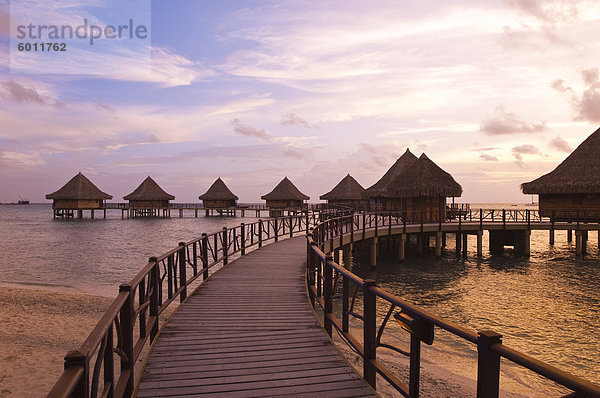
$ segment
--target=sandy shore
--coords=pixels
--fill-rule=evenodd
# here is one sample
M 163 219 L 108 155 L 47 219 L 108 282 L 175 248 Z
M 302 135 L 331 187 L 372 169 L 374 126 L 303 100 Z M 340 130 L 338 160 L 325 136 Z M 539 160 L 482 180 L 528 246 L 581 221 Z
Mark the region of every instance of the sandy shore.
M 14 288 L 0 287 L 0 370 L 0 397 L 44 397 L 63 371 L 63 357 L 70 350 L 78 348 L 89 334 L 113 299 L 104 297 L 73 293 Z

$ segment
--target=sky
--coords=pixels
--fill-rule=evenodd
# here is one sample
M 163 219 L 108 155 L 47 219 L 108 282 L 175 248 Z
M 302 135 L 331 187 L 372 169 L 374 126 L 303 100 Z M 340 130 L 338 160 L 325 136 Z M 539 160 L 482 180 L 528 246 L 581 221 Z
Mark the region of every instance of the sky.
M 63 54 L 60 73 L 19 73 L 11 69 L 11 40 L 15 23 L 8 0 L 0 0 L 0 202 L 14 202 L 20 194 L 35 202 L 47 202 L 44 195 L 55 191 L 80 171 L 118 202 L 150 175 L 179 202 L 195 202 L 219 176 L 243 202 L 259 202 L 285 175 L 314 202 L 349 173 L 365 188 L 375 183 L 407 148 L 418 156 L 423 152 L 464 187 L 460 202 L 528 202 L 532 197 L 521 194 L 520 185 L 552 170 L 600 125 L 600 1 L 531 0 L 447 1 L 207 1 L 187 0 L 151 1 L 151 39 L 146 52 L 134 50 L 107 55 L 98 47 Z M 49 2 L 50 11 L 32 7 L 29 12 L 43 18 L 63 14 L 68 1 L 98 8 L 114 0 L 62 0 Z M 84 61 L 98 66 L 99 75 L 80 70 Z M 77 22 L 85 17 L 72 12 L 67 16 Z

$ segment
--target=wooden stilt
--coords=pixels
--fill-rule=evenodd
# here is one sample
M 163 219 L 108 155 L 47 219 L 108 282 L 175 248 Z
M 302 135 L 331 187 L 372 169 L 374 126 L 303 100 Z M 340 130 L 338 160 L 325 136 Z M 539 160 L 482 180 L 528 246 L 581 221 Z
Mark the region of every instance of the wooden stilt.
M 405 259 L 405 249 L 406 241 L 407 237 L 406 234 L 401 234 L 400 237 L 398 244 L 399 242 L 399 258 L 402 263 Z
M 374 237 L 370 239 L 370 266 L 375 268 L 377 261 L 378 237 Z

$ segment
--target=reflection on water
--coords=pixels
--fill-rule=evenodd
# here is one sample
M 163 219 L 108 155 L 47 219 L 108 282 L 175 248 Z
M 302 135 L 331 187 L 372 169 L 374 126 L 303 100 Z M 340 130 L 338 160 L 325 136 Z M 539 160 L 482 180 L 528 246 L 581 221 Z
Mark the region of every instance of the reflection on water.
M 493 330 L 502 334 L 506 345 L 600 384 L 600 339 L 599 335 L 600 319 L 600 266 L 596 234 L 590 234 L 589 255 L 583 258 L 576 258 L 574 245 L 566 242 L 566 232 L 556 233 L 556 244 L 552 248 L 548 243 L 548 232 L 532 231 L 531 257 L 516 256 L 508 250 L 504 255 L 490 256 L 487 249 L 487 234 L 484 235 L 484 257 L 477 258 L 474 237 L 470 237 L 468 257 L 463 257 L 454 253 L 455 242 L 452 235 L 448 234 L 447 247 L 442 259 L 435 258 L 433 249 L 424 256 L 409 255 L 401 265 L 392 250 L 381 253 L 375 270 L 368 266 L 368 247 L 357 245 L 352 270 L 361 276 L 376 279 L 379 286 L 448 320 L 476 330 Z M 452 339 L 445 339 L 446 346 L 437 354 L 429 348 L 429 358 L 440 365 L 445 364 L 460 374 L 464 363 L 457 359 L 460 355 L 456 349 L 464 344 Z M 538 383 L 530 372 L 523 374 L 503 362 L 503 370 L 524 385 Z
M 190 240 L 204 233 L 216 232 L 224 227 L 238 226 L 241 222 L 254 223 L 256 219 L 209 217 L 193 218 L 193 212 L 187 213 L 185 218 L 121 219 L 121 211 L 107 211 L 109 219 L 53 220 L 51 206 L 47 204 L 33 204 L 28 206 L 0 206 L 0 266 L 1 282 L 34 285 L 42 287 L 68 287 L 92 294 L 114 296 L 118 290 L 118 285 L 131 279 L 145 264 L 149 257 L 158 255 L 177 246 L 178 242 Z

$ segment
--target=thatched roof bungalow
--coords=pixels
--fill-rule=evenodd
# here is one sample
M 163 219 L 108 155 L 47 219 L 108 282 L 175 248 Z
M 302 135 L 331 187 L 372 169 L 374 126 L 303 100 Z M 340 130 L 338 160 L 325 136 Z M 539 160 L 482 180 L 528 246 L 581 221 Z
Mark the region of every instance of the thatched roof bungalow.
M 328 204 L 333 204 L 351 207 L 351 208 L 358 209 L 362 206 L 366 190 L 349 174 L 341 180 L 332 190 L 327 193 L 320 196 L 320 200 L 327 200 Z
M 309 197 L 301 192 L 299 190 L 287 177 L 285 177 L 270 193 L 261 196 L 261 199 L 265 200 L 268 208 L 274 210 L 270 215 L 281 215 L 283 210 L 297 210 L 301 209 L 304 201 L 309 199 Z
M 207 209 L 221 209 L 235 207 L 237 204 L 238 197 L 234 194 L 231 191 L 222 180 L 220 176 L 210 187 L 207 192 L 199 196 L 199 199 L 203 201 L 203 207 Z
M 520 184 L 524 194 L 539 194 L 539 209 L 541 216 L 552 217 L 557 221 L 574 221 L 578 219 L 597 219 L 600 214 L 600 163 L 597 156 L 600 152 L 600 129 L 598 129 L 584 141 L 561 163 L 552 171 L 530 182 Z
M 420 221 L 422 216 L 424 221 L 437 221 L 446 219 L 446 197 L 460 197 L 462 193 L 462 188 L 451 175 L 438 166 L 423 153 L 420 157 L 403 172 L 394 179 L 384 194 L 387 199 L 388 210 L 394 210 L 405 211 L 410 221 Z
M 53 199 L 53 209 L 85 209 L 102 208 L 105 200 L 112 199 L 111 195 L 105 193 L 96 187 L 89 179 L 80 172 L 65 184 L 65 185 L 55 192 L 46 195 L 46 199 Z
M 407 148 L 404 154 L 400 157 L 397 160 L 383 176 L 383 177 L 365 191 L 365 198 L 368 199 L 368 204 L 371 208 L 378 209 L 386 209 L 386 193 L 390 184 L 413 163 L 417 160 L 417 157 Z
M 166 193 L 149 175 L 133 192 L 123 197 L 124 200 L 129 200 L 129 209 L 165 209 L 169 207 L 169 201 L 176 199 L 173 195 Z

